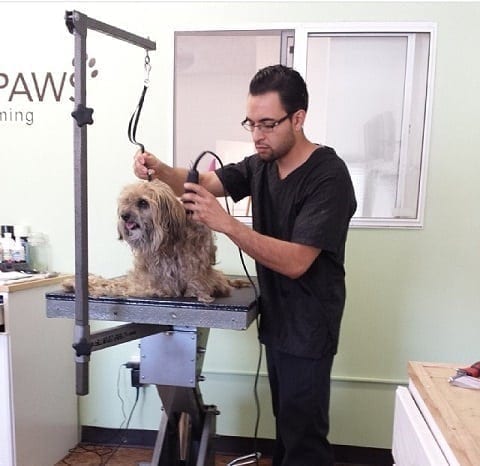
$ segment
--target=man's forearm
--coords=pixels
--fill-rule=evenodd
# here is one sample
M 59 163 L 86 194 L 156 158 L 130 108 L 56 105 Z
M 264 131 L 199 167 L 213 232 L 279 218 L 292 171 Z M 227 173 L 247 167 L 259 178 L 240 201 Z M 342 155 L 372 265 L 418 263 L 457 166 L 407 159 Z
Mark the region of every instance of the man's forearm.
M 172 167 L 160 161 L 158 165 L 155 169 L 154 177 L 159 179 L 170 186 L 177 196 L 181 196 L 185 191 L 184 184 L 187 180 L 188 170 L 184 168 Z M 224 196 L 223 186 L 215 172 L 205 172 L 199 174 L 199 184 L 216 196 Z
M 172 167 L 160 161 L 158 165 L 155 169 L 154 177 L 164 182 L 170 186 L 177 196 L 180 196 L 184 191 L 184 184 L 186 180 L 188 171 L 183 168 Z
M 298 278 L 306 272 L 321 250 L 313 247 L 281 240 L 260 234 L 231 216 L 228 224 L 223 232 L 241 249 L 256 261 L 270 269 L 294 279 Z

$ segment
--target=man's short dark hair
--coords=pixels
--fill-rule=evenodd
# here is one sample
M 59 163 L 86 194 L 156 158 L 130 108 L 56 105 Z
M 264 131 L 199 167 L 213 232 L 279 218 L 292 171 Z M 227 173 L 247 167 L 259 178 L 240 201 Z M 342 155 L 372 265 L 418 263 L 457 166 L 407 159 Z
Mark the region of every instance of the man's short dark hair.
M 268 92 L 278 92 L 281 103 L 285 110 L 289 114 L 301 109 L 307 111 L 308 107 L 308 93 L 305 81 L 297 71 L 283 65 L 272 65 L 259 70 L 252 79 L 250 83 L 249 90 L 250 95 L 255 96 L 264 94 Z

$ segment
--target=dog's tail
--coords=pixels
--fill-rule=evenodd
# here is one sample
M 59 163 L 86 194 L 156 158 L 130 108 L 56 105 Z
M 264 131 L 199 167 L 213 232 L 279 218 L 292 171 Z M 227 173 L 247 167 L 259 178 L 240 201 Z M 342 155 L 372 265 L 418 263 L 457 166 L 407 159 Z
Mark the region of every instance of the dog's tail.
M 241 288 L 250 287 L 251 285 L 250 281 L 247 279 L 240 278 L 236 279 L 228 279 L 228 282 L 231 287 L 236 288 Z

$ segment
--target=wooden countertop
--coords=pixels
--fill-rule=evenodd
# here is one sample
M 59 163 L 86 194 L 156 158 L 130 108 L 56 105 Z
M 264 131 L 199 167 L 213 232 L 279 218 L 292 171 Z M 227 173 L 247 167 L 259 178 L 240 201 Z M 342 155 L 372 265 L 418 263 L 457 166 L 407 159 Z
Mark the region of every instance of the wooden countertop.
M 463 364 L 457 365 L 449 364 L 418 362 L 409 362 L 408 372 L 411 379 L 436 422 L 446 440 L 461 466 L 480 466 L 480 390 L 468 389 L 451 385 L 448 381 L 449 377 L 453 375 L 458 367 L 465 367 L 470 364 Z
M 9 293 L 19 291 L 30 289 L 38 287 L 60 284 L 62 281 L 71 276 L 66 274 L 61 274 L 57 276 L 49 278 L 29 279 L 28 281 L 19 281 L 18 283 L 14 283 L 6 285 L 0 285 L 0 292 L 5 292 Z

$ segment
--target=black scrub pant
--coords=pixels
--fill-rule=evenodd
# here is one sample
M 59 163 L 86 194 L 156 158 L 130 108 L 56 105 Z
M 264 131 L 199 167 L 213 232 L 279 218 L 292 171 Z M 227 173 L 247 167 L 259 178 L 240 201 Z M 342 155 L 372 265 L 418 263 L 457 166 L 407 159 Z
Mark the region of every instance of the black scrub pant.
M 301 358 L 266 347 L 266 356 L 272 399 L 273 411 L 276 422 L 276 436 L 272 466 L 333 466 L 334 462 L 332 449 L 327 439 L 329 428 L 330 376 L 333 360 L 333 355 L 327 355 L 320 359 Z

